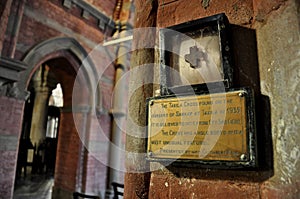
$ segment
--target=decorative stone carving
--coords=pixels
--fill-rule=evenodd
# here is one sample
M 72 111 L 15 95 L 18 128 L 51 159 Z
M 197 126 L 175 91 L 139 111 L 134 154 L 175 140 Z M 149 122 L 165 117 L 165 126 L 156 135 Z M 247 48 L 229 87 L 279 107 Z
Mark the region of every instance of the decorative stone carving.
M 19 77 L 19 72 L 26 69 L 27 65 L 23 62 L 16 60 L 8 58 L 2 57 L 0 57 L 0 95 L 2 95 L 16 98 L 21 99 L 26 99 L 29 95 L 30 94 L 26 91 L 21 91 L 16 87 L 15 82 L 19 81 L 20 75 Z

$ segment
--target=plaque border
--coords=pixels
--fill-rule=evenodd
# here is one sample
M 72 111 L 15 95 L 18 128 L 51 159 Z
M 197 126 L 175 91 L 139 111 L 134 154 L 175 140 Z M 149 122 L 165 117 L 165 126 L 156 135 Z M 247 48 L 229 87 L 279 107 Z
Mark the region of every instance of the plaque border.
M 159 158 L 155 158 L 151 157 L 151 153 L 149 153 L 148 148 L 148 141 L 149 131 L 148 127 L 149 123 L 149 111 L 150 101 L 158 99 L 165 99 L 177 97 L 185 97 L 195 95 L 197 96 L 202 95 L 207 95 L 217 93 L 223 93 L 216 90 L 215 92 L 211 92 L 188 94 L 184 93 L 173 95 L 164 95 L 155 97 L 147 98 L 146 105 L 146 132 L 147 134 L 146 139 L 145 150 L 147 153 L 146 160 L 150 162 L 159 162 L 164 165 L 170 165 L 178 167 L 190 167 L 205 168 L 228 169 L 258 168 L 257 138 L 256 127 L 255 106 L 254 93 L 252 89 L 247 87 L 240 88 L 228 89 L 227 88 L 226 93 L 229 92 L 239 91 L 244 94 L 245 99 L 246 117 L 246 129 L 247 145 L 248 157 L 244 160 L 237 161 L 217 160 L 207 160 L 183 159 Z
M 198 30 L 203 28 L 206 26 L 217 26 L 220 42 L 221 63 L 223 71 L 224 77 L 224 81 L 221 82 L 227 88 L 232 87 L 233 83 L 233 63 L 231 49 L 232 49 L 230 37 L 229 38 L 230 26 L 229 21 L 224 13 L 220 13 L 215 15 L 183 23 L 165 28 L 160 30 L 159 33 L 160 57 L 160 84 L 161 82 L 160 91 L 160 95 L 170 95 L 182 91 L 186 86 L 170 86 L 169 67 L 169 60 L 169 52 L 165 49 L 166 42 L 172 35 L 176 31 L 182 33 L 182 34 Z M 215 83 L 217 86 L 220 82 L 211 82 L 209 83 L 189 85 L 190 89 L 184 91 L 193 93 L 205 90 L 208 90 L 206 84 L 210 84 L 212 87 Z

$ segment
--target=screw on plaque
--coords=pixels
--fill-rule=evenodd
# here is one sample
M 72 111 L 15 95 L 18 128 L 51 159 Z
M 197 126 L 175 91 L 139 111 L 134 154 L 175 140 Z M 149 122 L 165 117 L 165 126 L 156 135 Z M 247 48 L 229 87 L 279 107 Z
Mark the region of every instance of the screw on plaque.
M 154 101 L 152 99 L 150 102 L 150 106 L 154 105 Z
M 247 161 L 247 157 L 248 158 L 246 154 L 241 154 L 240 159 L 242 161 Z
M 151 158 L 153 154 L 150 150 L 148 153 L 149 158 L 150 156 Z
M 239 94 L 239 97 L 244 97 L 246 94 L 246 92 L 242 91 L 243 92 L 239 92 L 238 96 Z

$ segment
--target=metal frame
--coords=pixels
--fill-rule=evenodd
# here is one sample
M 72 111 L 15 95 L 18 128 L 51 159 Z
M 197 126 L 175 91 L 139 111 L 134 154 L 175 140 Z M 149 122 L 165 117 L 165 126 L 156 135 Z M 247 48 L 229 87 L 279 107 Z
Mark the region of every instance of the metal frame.
M 229 27 L 229 23 L 226 15 L 222 13 L 212 16 L 180 24 L 163 29 L 160 30 L 160 37 L 159 41 L 160 45 L 160 71 L 161 95 L 169 95 L 173 93 L 190 92 L 199 92 L 205 90 L 207 90 L 207 86 L 204 84 L 200 84 L 190 85 L 193 89 L 187 92 L 185 87 L 178 86 L 174 87 L 170 84 L 169 67 L 165 66 L 169 66 L 170 52 L 168 52 L 166 47 L 167 41 L 170 37 L 174 36 L 174 31 L 182 33 L 187 33 L 195 31 L 208 26 L 214 27 L 218 32 L 219 36 L 221 59 L 221 64 L 223 71 L 225 81 L 221 82 L 226 88 L 232 87 L 233 77 L 233 70 L 231 54 L 231 50 L 230 41 L 228 35 Z M 212 85 L 215 84 L 220 84 L 220 82 L 215 83 L 208 83 Z

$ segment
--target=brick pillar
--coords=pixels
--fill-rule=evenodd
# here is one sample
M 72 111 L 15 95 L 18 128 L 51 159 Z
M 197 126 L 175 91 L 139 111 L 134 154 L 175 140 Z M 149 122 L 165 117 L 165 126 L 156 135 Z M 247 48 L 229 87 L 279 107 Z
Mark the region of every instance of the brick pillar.
M 90 108 L 87 106 L 75 106 L 70 107 L 64 106 L 61 112 L 58 139 L 55 172 L 55 178 L 53 190 L 52 198 L 71 198 L 73 191 L 84 192 L 85 186 L 86 175 L 87 166 L 86 159 L 87 152 L 86 151 L 86 143 L 89 138 L 89 124 L 90 126 L 89 116 Z
M 21 135 L 24 103 L 24 98 L 26 98 L 26 92 L 18 90 L 17 88 L 13 86 L 13 83 L 19 80 L 19 71 L 26 69 L 26 64 L 16 60 L 0 57 L 0 161 L 0 198 L 12 198 L 13 194 L 16 170 L 18 153 L 19 140 Z M 4 35 L 6 28 L 8 15 L 12 1 L 1 1 L 0 6 L 0 52 L 1 52 L 3 43 Z
M 1 158 L 0 165 L 0 198 L 12 198 L 13 195 L 15 176 L 17 160 L 19 140 L 21 132 L 23 115 L 24 101 L 4 96 L 0 96 L 0 160 Z

